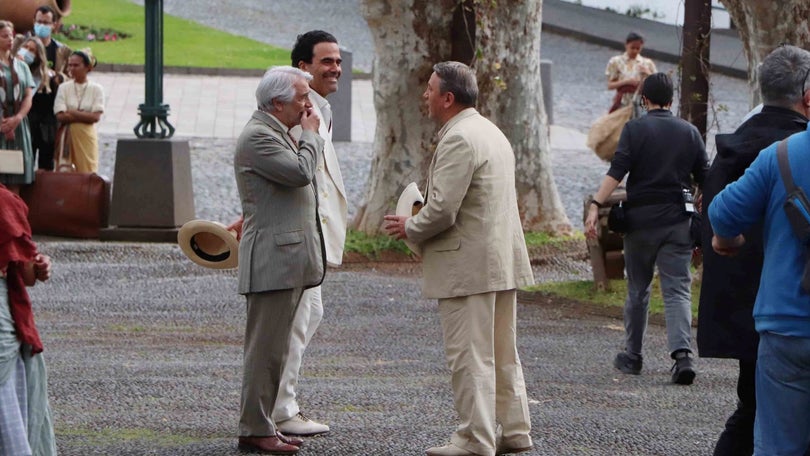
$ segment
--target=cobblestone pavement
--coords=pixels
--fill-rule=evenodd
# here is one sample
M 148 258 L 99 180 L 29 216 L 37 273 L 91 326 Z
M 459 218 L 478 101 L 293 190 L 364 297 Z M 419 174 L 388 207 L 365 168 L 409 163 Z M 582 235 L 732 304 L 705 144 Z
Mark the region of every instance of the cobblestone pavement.
M 244 302 L 236 293 L 235 272 L 203 269 L 189 262 L 175 245 L 45 241 L 39 247 L 55 259 L 53 280 L 31 289 L 50 373 L 50 394 L 61 456 L 116 455 L 235 455 L 240 385 Z M 330 435 L 307 440 L 301 456 L 351 456 L 420 455 L 426 447 L 444 442 L 455 427 L 448 370 L 444 365 L 440 329 L 435 302 L 419 298 L 417 278 L 392 272 L 380 265 L 380 269 L 329 271 L 324 287 L 325 318 L 305 357 L 300 388 L 302 410 L 332 427 Z M 652 325 L 646 337 L 644 373 L 638 377 L 621 374 L 611 366 L 612 357 L 622 344 L 623 333 L 620 319 L 584 315 L 577 307 L 541 299 L 534 304 L 519 304 L 518 338 L 529 396 L 536 450 L 531 455 L 710 455 L 712 444 L 734 402 L 735 381 L 733 363 L 699 359 L 697 383 L 687 388 L 670 384 L 664 327 Z
M 31 290 L 46 349 L 59 450 L 61 455 L 235 455 L 245 301 L 236 294 L 235 272 L 205 270 L 187 261 L 176 245 L 72 242 L 40 238 L 40 249 L 54 258 L 55 277 Z M 707 455 L 735 401 L 734 363 L 717 360 L 699 360 L 696 384 L 688 388 L 670 384 L 664 327 L 652 325 L 647 332 L 644 375 L 624 376 L 610 366 L 623 338 L 621 319 L 584 315 L 581 308 L 541 299 L 520 305 L 518 336 L 530 400 L 536 455 Z M 305 357 L 300 392 L 304 411 L 333 427 L 331 435 L 307 440 L 301 456 L 423 455 L 424 448 L 445 442 L 454 427 L 449 376 L 443 360 L 440 329 L 434 302 L 419 298 L 417 277 L 395 273 L 381 265 L 376 268 L 330 270 L 324 285 L 325 319 Z M 604 64 L 615 51 L 550 34 L 543 34 L 543 56 L 553 60 L 555 119 L 569 146 L 552 151 L 555 178 L 571 222 L 581 228 L 581 196 L 595 189 L 608 166 L 584 148 L 584 133 L 609 103 L 610 94 L 604 88 Z M 354 53 L 358 69 L 370 69 L 371 48 L 364 22 L 357 23 L 356 0 L 233 0 L 165 0 L 166 11 L 203 22 L 220 21 L 222 27 L 259 34 L 258 39 L 289 48 L 295 33 L 316 27 L 332 30 Z M 231 167 L 234 138 L 190 138 L 197 217 L 228 222 L 240 212 Z M 361 199 L 372 153 L 369 141 L 336 144 L 353 211 Z M 712 87 L 721 131 L 730 131 L 747 110 L 746 82 L 715 75 Z M 548 265 L 534 269 L 538 280 L 587 277 L 588 265 L 582 261 Z M 116 135 L 102 135 L 101 173 L 112 177 Z M 325 15 L 298 14 L 313 8 Z

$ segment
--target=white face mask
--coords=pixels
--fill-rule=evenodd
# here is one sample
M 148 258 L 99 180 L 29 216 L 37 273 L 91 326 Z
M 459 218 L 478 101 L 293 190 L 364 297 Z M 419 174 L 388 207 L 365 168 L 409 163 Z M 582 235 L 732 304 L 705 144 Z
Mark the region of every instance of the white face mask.
M 34 54 L 27 49 L 26 48 L 22 48 L 18 50 L 17 54 L 26 64 L 30 65 L 34 62 L 35 58 Z

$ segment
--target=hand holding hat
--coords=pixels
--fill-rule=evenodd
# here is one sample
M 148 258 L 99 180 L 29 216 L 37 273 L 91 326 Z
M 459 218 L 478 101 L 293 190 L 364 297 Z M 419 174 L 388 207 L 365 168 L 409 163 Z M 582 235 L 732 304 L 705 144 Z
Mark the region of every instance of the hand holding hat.
M 403 191 L 398 200 L 395 215 L 386 215 L 385 218 L 386 223 L 384 228 L 389 235 L 397 239 L 403 240 L 410 250 L 417 255 L 421 255 L 421 250 L 418 245 L 407 240 L 404 224 L 407 219 L 417 214 L 424 203 L 424 198 L 419 191 L 415 182 L 411 182 Z
M 238 254 L 239 238 L 241 234 L 242 218 L 227 227 L 217 222 L 202 220 L 193 220 L 186 223 L 181 227 L 178 233 L 178 244 L 185 255 L 194 262 L 202 266 L 215 269 L 237 268 L 238 264 Z

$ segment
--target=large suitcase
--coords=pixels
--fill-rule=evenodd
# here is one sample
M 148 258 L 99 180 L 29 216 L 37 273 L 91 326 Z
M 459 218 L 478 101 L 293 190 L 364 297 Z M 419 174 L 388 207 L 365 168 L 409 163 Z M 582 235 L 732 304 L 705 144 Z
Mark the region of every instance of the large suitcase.
M 34 184 L 21 187 L 21 195 L 29 208 L 28 219 L 34 234 L 82 238 L 98 238 L 101 229 L 108 226 L 111 189 L 110 180 L 95 173 L 56 172 L 37 170 Z

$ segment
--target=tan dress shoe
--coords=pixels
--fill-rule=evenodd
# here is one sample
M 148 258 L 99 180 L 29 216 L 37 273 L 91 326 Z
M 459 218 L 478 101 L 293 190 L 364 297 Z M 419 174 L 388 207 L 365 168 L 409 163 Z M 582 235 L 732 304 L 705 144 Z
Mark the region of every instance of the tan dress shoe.
M 290 455 L 298 453 L 299 447 L 285 443 L 276 436 L 249 437 L 241 435 L 238 439 L 238 450 L 248 452 L 255 452 L 263 454 L 278 455 Z
M 426 450 L 426 456 L 474 456 L 476 453 L 471 452 L 452 444 L 449 444 L 444 446 L 438 447 L 433 447 Z
M 276 425 L 279 431 L 286 435 L 303 436 L 312 436 L 326 433 L 330 430 L 329 426 L 310 419 L 300 412 L 291 419 L 276 423 Z

